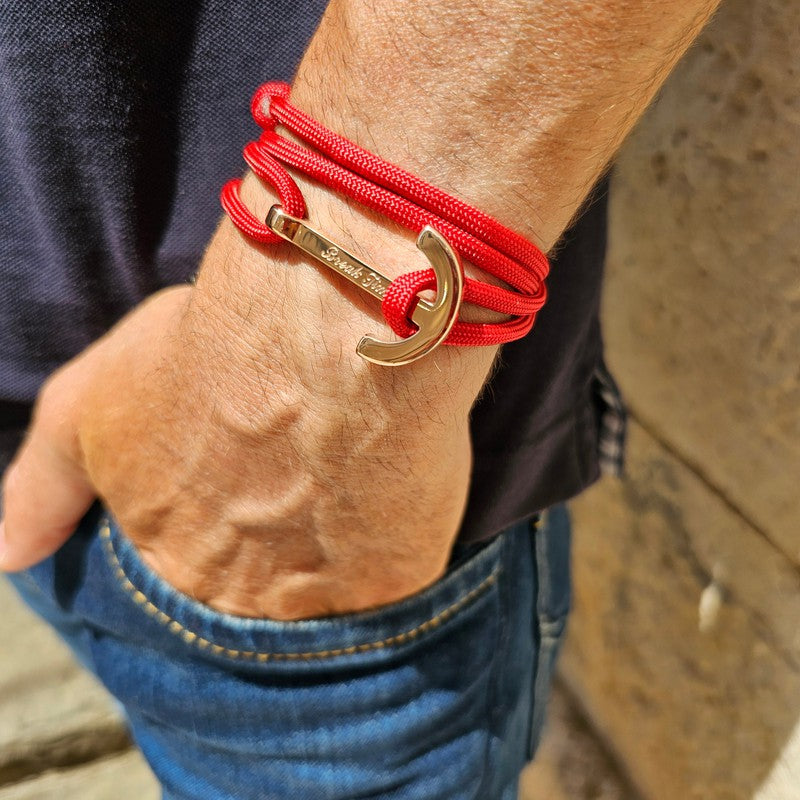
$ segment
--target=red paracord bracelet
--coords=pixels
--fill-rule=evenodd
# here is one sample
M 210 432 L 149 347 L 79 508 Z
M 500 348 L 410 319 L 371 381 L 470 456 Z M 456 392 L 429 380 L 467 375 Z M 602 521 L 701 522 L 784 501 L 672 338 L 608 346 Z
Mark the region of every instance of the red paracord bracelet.
M 427 225 L 439 234 L 465 259 L 508 284 L 509 289 L 468 278 L 463 281 L 463 301 L 513 317 L 502 323 L 452 322 L 445 343 L 453 345 L 494 345 L 518 339 L 528 333 L 547 296 L 544 281 L 550 267 L 546 256 L 530 242 L 491 217 L 362 148 L 323 126 L 289 103 L 290 86 L 273 81 L 258 88 L 251 105 L 252 115 L 263 131 L 258 141 L 247 144 L 243 157 L 255 174 L 276 189 L 284 213 L 300 221 L 307 214 L 302 193 L 285 167 L 297 169 L 331 189 L 356 200 L 419 235 Z M 413 336 L 418 327 L 411 321 L 422 291 L 438 287 L 432 268 L 403 274 L 383 289 L 381 306 L 384 317 L 394 332 L 401 337 Z M 282 240 L 274 228 L 256 219 L 243 204 L 239 195 L 240 179 L 229 181 L 220 193 L 223 207 L 239 230 L 260 243 L 270 243 Z M 277 134 L 276 124 L 282 125 L 314 150 Z

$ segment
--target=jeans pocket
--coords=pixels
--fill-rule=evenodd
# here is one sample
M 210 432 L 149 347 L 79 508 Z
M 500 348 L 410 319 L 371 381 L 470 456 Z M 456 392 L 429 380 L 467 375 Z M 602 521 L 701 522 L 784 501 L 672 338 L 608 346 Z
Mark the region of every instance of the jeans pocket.
M 105 515 L 98 521 L 98 541 L 115 591 L 126 596 L 129 605 L 112 622 L 124 626 L 129 616 L 135 620 L 137 630 L 148 633 L 169 634 L 182 647 L 188 647 L 204 655 L 245 664 L 311 664 L 322 661 L 335 662 L 361 656 L 383 660 L 395 653 L 447 634 L 450 627 L 463 624 L 462 617 L 471 617 L 489 601 L 500 573 L 502 543 L 500 539 L 470 551 L 463 557 L 455 559 L 445 576 L 433 585 L 406 599 L 365 612 L 288 622 L 238 616 L 217 611 L 180 592 L 153 571 L 141 558 L 136 548 L 109 516 Z
M 547 705 L 557 658 L 564 638 L 571 599 L 570 554 L 571 529 L 568 511 L 565 506 L 557 506 L 547 512 L 533 532 L 537 590 L 534 638 L 537 643 L 537 652 L 532 689 L 533 707 L 531 715 L 528 748 L 528 759 L 533 758 L 540 742 L 545 722 Z
M 126 708 L 135 738 L 170 798 L 324 798 L 330 800 L 358 797 L 473 798 L 483 781 L 488 758 L 493 677 L 500 627 L 499 578 L 508 565 L 506 536 L 461 553 L 441 580 L 410 598 L 368 612 L 292 622 L 245 618 L 218 612 L 182 594 L 152 571 L 114 521 L 103 515 L 89 541 L 84 578 L 72 604 L 90 628 L 92 659 L 98 676 Z

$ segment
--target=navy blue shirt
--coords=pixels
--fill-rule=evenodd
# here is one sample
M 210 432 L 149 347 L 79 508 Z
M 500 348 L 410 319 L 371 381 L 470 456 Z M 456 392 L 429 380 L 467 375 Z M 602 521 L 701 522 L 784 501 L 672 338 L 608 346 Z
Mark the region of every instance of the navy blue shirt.
M 200 0 L 189 3 L 165 3 L 161 0 L 30 0 L 0 4 L 0 465 L 3 469 L 21 436 L 39 386 L 49 373 L 89 344 L 143 298 L 162 287 L 189 279 L 220 217 L 218 191 L 225 180 L 242 172 L 241 148 L 255 133 L 247 105 L 254 89 L 267 79 L 290 80 L 327 2 L 323 0 Z M 475 408 L 472 419 L 475 460 L 473 488 L 462 533 L 464 539 L 485 538 L 516 520 L 576 493 L 598 475 L 598 373 L 601 363 L 598 309 L 605 238 L 604 189 L 566 238 L 552 269 L 549 301 L 528 338 L 503 348 L 502 365 Z

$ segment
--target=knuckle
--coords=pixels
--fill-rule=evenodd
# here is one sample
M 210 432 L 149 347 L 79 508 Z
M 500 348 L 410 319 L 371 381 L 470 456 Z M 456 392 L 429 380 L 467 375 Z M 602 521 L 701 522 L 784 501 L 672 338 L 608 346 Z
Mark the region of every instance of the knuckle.
M 69 395 L 70 375 L 70 367 L 68 365 L 58 369 L 47 378 L 40 388 L 33 410 L 32 421 L 33 426 L 39 425 L 45 420 L 59 415 L 64 406 L 66 399 Z
M 19 474 L 16 462 L 13 462 L 7 469 L 3 475 L 2 480 L 2 506 L 6 512 L 9 506 L 13 506 L 19 485 Z

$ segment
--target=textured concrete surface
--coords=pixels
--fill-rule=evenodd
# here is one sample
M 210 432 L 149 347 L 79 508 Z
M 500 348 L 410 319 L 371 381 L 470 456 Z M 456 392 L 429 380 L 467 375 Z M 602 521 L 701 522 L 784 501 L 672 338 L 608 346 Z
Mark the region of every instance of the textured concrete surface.
M 4 642 L 0 656 L 0 800 L 152 800 L 160 796 L 155 780 L 139 755 L 130 751 L 130 741 L 122 721 L 104 689 L 87 673 L 77 666 L 68 650 L 58 637 L 22 604 L 8 582 L 0 576 L 0 641 Z
M 612 196 L 612 243 L 605 303 L 606 332 L 611 361 L 638 416 L 788 557 L 800 566 L 800 544 L 797 491 L 800 474 L 800 67 L 800 5 L 794 0 L 727 0 L 710 29 L 682 63 L 624 151 L 617 168 Z
M 629 452 L 629 478 L 603 484 L 575 503 L 575 610 L 562 664 L 562 674 L 646 798 L 654 800 L 796 800 L 800 795 L 800 761 L 791 749 L 800 714 L 800 574 L 784 554 L 709 491 L 704 482 L 637 425 L 633 426 Z
M 160 791 L 157 783 L 138 753 L 130 751 L 124 754 L 98 760 L 86 765 L 70 770 L 51 771 L 31 779 L 0 789 L 0 800 L 86 800 L 159 800 Z
M 74 764 L 128 747 L 128 739 L 118 715 L 113 710 L 104 691 L 94 680 L 75 665 L 70 654 L 53 633 L 37 620 L 20 602 L 7 581 L 0 577 L 0 640 L 3 644 L 0 653 L 0 785 L 50 767 Z
M 519 800 L 638 800 L 638 796 L 628 785 L 609 756 L 600 746 L 596 735 L 576 707 L 573 700 L 562 686 L 556 685 L 550 704 L 546 733 L 534 763 L 530 765 L 522 775 Z
M 800 793 L 800 519 L 797 491 L 800 467 L 800 89 L 797 54 L 800 50 L 800 5 L 790 0 L 727 0 L 714 23 L 679 68 L 621 156 L 612 193 L 612 243 L 604 311 L 610 362 L 620 380 L 635 418 L 629 479 L 601 486 L 577 503 L 576 568 L 577 606 L 562 675 L 647 800 L 798 800 Z

